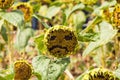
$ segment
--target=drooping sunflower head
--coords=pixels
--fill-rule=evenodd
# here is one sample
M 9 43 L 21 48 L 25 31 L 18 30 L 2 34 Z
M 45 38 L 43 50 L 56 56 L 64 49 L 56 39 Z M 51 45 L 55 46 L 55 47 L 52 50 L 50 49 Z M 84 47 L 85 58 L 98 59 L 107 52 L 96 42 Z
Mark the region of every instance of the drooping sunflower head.
M 14 80 L 27 80 L 31 77 L 32 73 L 32 69 L 30 65 L 31 64 L 29 64 L 25 61 L 21 60 L 23 61 L 19 61 L 15 62 L 14 67 L 15 77 L 14 75 Z
M 69 53 L 70 55 L 72 51 L 73 52 L 77 44 L 77 39 L 75 34 L 72 29 L 72 28 L 64 26 L 56 25 L 58 26 L 54 26 L 52 27 L 46 32 L 45 37 L 45 43 L 48 50 L 50 54 L 51 55 L 52 55 L 59 58 L 60 57 L 65 57 L 69 55 Z
M 21 2 L 16 5 L 14 7 L 15 10 L 21 10 L 23 12 L 25 21 L 30 21 L 33 13 L 33 8 L 29 3 L 23 2 Z
M 120 4 L 117 4 L 115 7 L 114 11 L 113 12 L 113 24 L 118 27 L 120 26 Z
M 13 4 L 14 0 L 0 0 L 0 8 L 3 9 L 7 9 L 8 8 Z
M 92 5 L 96 3 L 98 0 L 81 0 L 81 2 L 88 5 Z
M 113 73 L 113 72 L 106 69 L 101 68 L 97 68 L 95 69 L 94 69 L 88 72 L 88 73 L 83 76 L 82 80 L 119 80 Z
M 118 4 L 119 2 L 120 4 L 120 0 L 116 0 Z

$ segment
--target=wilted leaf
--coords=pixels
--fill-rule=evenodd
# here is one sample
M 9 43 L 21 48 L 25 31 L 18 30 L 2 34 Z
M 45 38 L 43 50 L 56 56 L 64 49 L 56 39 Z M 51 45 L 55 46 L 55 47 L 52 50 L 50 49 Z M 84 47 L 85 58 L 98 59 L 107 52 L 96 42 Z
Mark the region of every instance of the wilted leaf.
M 35 38 L 35 42 L 38 48 L 38 49 L 41 53 L 45 51 L 46 48 L 44 42 L 44 35 L 40 35 L 40 36 Z
M 50 28 L 50 26 L 48 25 L 40 19 L 42 17 L 39 15 L 33 15 L 34 17 L 38 19 L 45 28 Z
M 69 63 L 70 63 L 69 58 L 64 58 L 55 60 L 51 60 L 50 58 L 40 55 L 41 56 L 38 56 L 34 58 L 33 57 L 32 63 L 33 67 L 35 71 L 35 72 L 39 73 L 42 77 L 42 80 L 58 80 L 59 77 L 62 72 L 64 72 L 64 71 Z
M 3 25 L 1 29 L 1 34 L 3 38 L 7 43 L 8 40 L 7 31 L 5 27 Z
M 83 57 L 85 57 L 89 54 L 94 50 L 101 46 L 106 44 L 107 43 L 116 35 L 117 31 L 118 30 L 113 30 L 111 24 L 108 23 L 103 21 L 104 22 L 100 23 L 100 29 L 101 27 L 100 34 L 100 39 L 95 42 L 91 42 L 84 51 L 83 53 Z
M 51 20 L 52 18 L 52 17 L 56 15 L 60 10 L 60 7 L 54 6 L 53 6 L 49 8 L 47 12 L 46 17 L 50 18 Z
M 23 23 L 24 18 L 21 12 L 19 11 L 15 11 L 11 12 L 0 12 L 0 17 L 4 19 L 15 26 L 19 27 L 24 24 Z
M 81 11 L 80 12 L 74 15 L 74 23 L 75 25 L 77 33 L 78 32 L 79 32 L 81 28 L 82 30 L 82 26 L 85 21 L 86 21 L 86 17 L 84 13 Z
M 85 5 L 81 3 L 81 4 L 76 5 L 71 9 L 73 10 L 67 9 L 65 10 L 66 20 L 68 19 L 71 14 L 75 11 L 79 9 L 83 9 L 85 6 Z
M 24 49 L 26 46 L 28 42 L 29 39 L 31 39 L 29 38 L 33 36 L 33 30 L 31 28 L 27 28 L 25 29 L 19 30 L 21 29 L 18 30 L 15 42 L 15 47 L 19 50 Z
M 78 41 L 87 42 L 94 41 L 98 40 L 99 36 L 99 35 L 100 34 L 96 33 L 92 32 L 94 33 L 90 33 L 80 34 L 78 36 Z

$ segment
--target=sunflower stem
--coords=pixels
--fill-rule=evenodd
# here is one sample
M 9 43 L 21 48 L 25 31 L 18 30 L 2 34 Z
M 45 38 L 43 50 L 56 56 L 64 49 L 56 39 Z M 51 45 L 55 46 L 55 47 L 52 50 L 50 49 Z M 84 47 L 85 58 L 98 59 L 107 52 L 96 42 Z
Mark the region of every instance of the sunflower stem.
M 67 69 L 66 68 L 65 73 L 69 76 L 70 80 L 75 80 L 73 76 L 69 70 Z
M 11 42 L 12 44 L 11 39 L 11 35 L 10 31 L 9 24 L 6 20 L 5 22 L 7 31 L 8 36 L 7 34 L 8 38 L 8 43 L 7 41 L 8 47 L 8 51 L 9 61 L 10 67 L 12 63 L 12 48 L 11 50 L 12 47 Z
M 104 44 L 101 48 L 102 53 L 101 60 L 102 67 L 106 67 L 105 62 L 105 48 Z

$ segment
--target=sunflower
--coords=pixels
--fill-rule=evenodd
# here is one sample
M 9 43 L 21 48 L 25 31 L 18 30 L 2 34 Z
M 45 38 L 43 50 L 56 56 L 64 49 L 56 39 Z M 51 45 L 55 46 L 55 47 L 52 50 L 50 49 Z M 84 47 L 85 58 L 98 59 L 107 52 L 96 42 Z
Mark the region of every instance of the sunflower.
M 0 8 L 3 9 L 9 8 L 12 4 L 13 4 L 14 0 L 0 0 Z
M 103 68 L 97 68 L 95 69 L 94 69 L 90 71 L 88 71 L 88 73 L 83 76 L 82 80 L 119 80 L 113 73 L 113 72 Z
M 26 61 L 23 60 L 15 62 L 14 67 L 15 74 L 14 79 L 15 80 L 27 80 L 31 77 L 32 73 L 32 69 L 30 65 L 30 63 L 29 65 Z
M 117 4 L 115 7 L 114 11 L 113 12 L 113 24 L 117 27 L 119 27 L 120 25 L 120 4 Z
M 70 54 L 72 53 L 70 52 L 73 52 L 77 44 L 77 38 L 73 30 L 72 29 L 72 28 L 64 26 L 62 26 L 56 25 L 58 26 L 54 26 L 50 28 L 49 29 L 46 33 L 45 36 L 45 43 L 48 50 L 51 56 L 52 55 L 56 57 L 65 57 Z
M 25 21 L 30 21 L 33 13 L 33 8 L 29 3 L 23 2 L 21 2 L 17 4 L 14 8 L 16 10 L 21 10 L 23 12 Z
M 89 5 L 95 4 L 98 0 L 81 0 L 82 3 Z

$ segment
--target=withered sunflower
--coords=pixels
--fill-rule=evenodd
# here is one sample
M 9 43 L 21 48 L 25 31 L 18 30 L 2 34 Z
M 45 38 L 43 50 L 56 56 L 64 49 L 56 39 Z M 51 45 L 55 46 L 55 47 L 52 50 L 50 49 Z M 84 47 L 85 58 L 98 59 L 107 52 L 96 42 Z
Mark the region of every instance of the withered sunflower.
M 54 26 L 48 29 L 48 30 L 45 35 L 45 43 L 50 55 L 57 57 L 65 57 L 71 54 L 74 50 L 77 44 L 77 38 L 72 28 L 64 26 L 57 25 L 55 26 Z
M 101 68 L 98 68 L 88 71 L 88 73 L 83 76 L 82 80 L 119 80 L 113 73 L 113 72 L 108 70 L 108 69 Z
M 32 68 L 30 64 L 23 60 L 19 60 L 21 61 L 16 61 L 14 64 L 14 71 L 15 73 L 14 80 L 27 80 L 31 77 L 32 73 Z
M 33 8 L 29 3 L 25 2 L 21 2 L 16 5 L 14 7 L 15 10 L 21 10 L 23 12 L 25 21 L 30 21 L 33 13 Z
M 7 9 L 8 8 L 13 4 L 14 0 L 0 0 L 0 8 L 3 9 Z

